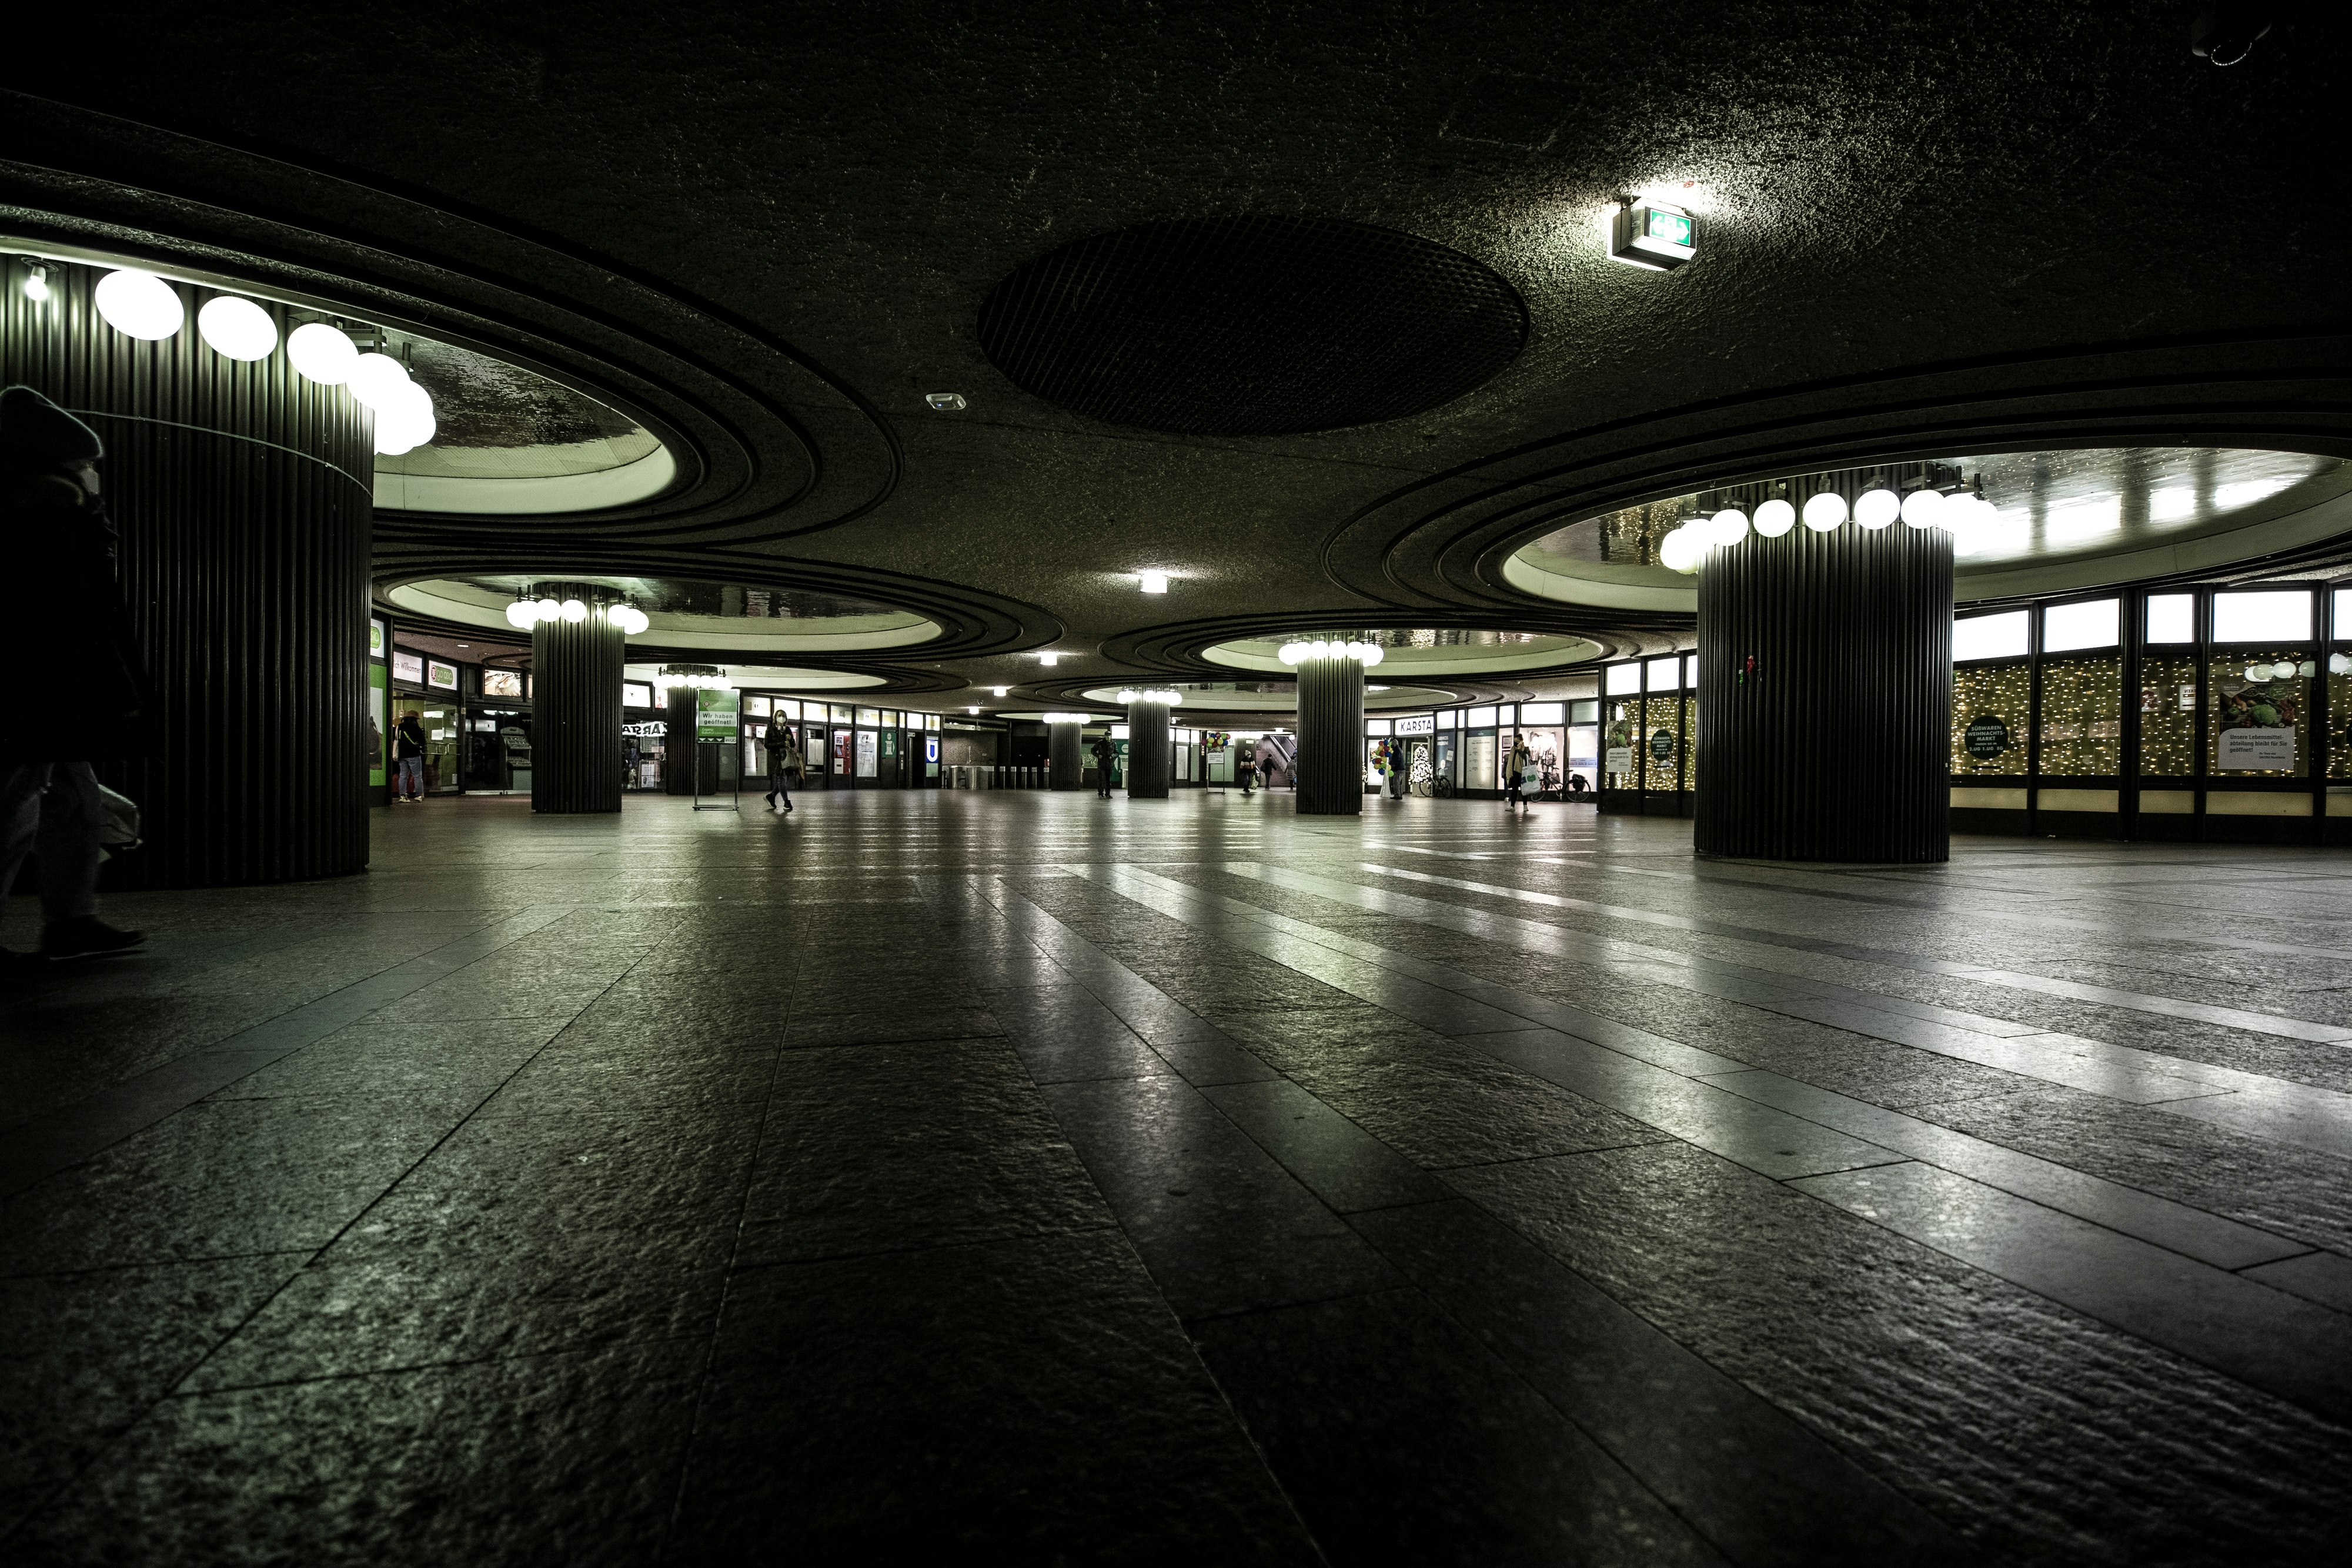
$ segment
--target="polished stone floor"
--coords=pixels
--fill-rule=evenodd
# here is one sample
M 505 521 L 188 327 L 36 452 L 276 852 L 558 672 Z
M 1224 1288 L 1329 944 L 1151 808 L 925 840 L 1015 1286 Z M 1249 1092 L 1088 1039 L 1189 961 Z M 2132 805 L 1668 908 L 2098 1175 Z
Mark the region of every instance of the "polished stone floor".
M 155 934 L 149 952 L 1 994 L 0 1552 L 11 1563 L 596 1563 L 924 1560 L 1520 1563 L 2306 1563 L 2344 1559 L 2352 1449 L 2352 858 L 2323 852 L 1960 840 L 1950 866 L 1888 873 L 1693 863 L 1686 824 L 1458 801 L 1370 802 L 1361 821 L 1295 817 L 1287 795 L 1188 794 L 1162 802 L 1012 793 L 809 795 L 789 821 L 633 799 L 618 818 L 534 818 L 519 800 L 446 800 L 377 813 L 373 871 L 333 883 L 116 898 L 108 913 Z M 0 941 L 28 945 L 30 901 L 13 900 Z

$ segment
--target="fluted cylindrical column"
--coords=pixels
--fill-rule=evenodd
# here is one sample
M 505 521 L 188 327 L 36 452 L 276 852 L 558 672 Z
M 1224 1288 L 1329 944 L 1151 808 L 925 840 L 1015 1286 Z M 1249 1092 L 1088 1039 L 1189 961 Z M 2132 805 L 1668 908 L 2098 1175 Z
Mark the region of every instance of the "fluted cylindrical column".
M 140 803 L 145 847 L 110 869 L 118 886 L 184 887 L 267 883 L 357 873 L 368 863 L 368 631 L 373 458 L 372 417 L 343 388 L 321 386 L 295 373 L 282 347 L 257 361 L 231 361 L 202 342 L 194 320 L 213 291 L 176 283 L 188 324 L 161 341 L 131 340 L 98 317 L 91 294 L 102 268 L 51 265 L 46 302 L 25 298 L 23 264 L 10 261 L 0 287 L 0 383 L 26 382 L 96 428 L 109 450 L 100 468 L 119 540 L 118 582 L 148 674 L 152 704 L 134 737 L 141 753 L 126 762 L 100 761 L 101 778 Z M 295 321 L 287 307 L 257 300 L 284 337 Z M 47 671 L 16 671 L 19 681 L 47 681 Z M 10 592 L 40 593 L 45 584 L 10 584 Z
M 1129 737 L 1127 780 L 1129 798 L 1166 799 L 1170 793 L 1172 754 L 1170 708 L 1165 703 L 1139 700 L 1127 706 Z
M 694 688 L 680 685 L 668 688 L 666 718 L 665 762 L 665 794 L 682 796 L 695 794 L 695 771 L 699 766 L 699 749 L 696 738 L 696 695 Z M 822 759 L 812 758 L 812 767 Z
M 1053 723 L 1048 726 L 1049 785 L 1055 790 L 1075 790 L 1084 788 L 1085 758 L 1081 744 L 1082 727 L 1076 723 Z
M 622 798 L 621 687 L 625 654 L 625 636 L 599 606 L 579 622 L 560 620 L 537 622 L 533 630 L 533 811 L 554 813 L 618 812 Z M 560 587 L 541 590 L 560 599 L 573 596 L 576 591 Z
M 1361 814 L 1363 799 L 1363 728 L 1364 666 L 1353 658 L 1306 659 L 1297 664 L 1298 733 L 1297 810 L 1304 814 Z
M 1849 524 L 1826 534 L 1801 528 L 1779 538 L 1753 538 L 1710 552 L 1700 575 L 1698 748 L 1696 847 L 1702 855 L 1876 863 L 1933 862 L 1948 860 L 1953 555 L 1948 533 L 1898 525 L 1871 531 Z

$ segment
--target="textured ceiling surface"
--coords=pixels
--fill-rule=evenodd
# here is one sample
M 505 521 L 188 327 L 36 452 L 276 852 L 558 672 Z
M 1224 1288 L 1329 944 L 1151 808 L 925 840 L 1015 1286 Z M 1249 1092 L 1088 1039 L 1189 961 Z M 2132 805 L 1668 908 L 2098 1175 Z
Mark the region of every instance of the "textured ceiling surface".
M 698 579 L 904 605 L 943 627 L 939 643 L 861 664 L 905 689 L 1006 685 L 1036 706 L 1039 650 L 1061 652 L 1057 683 L 1210 673 L 1202 647 L 1309 623 L 1575 632 L 1622 652 L 1686 642 L 1688 618 L 1540 602 L 1507 585 L 1499 563 L 1571 517 L 1765 474 L 1959 451 L 2240 445 L 2352 456 L 2336 124 L 2346 26 L 2337 8 L 2305 7 L 2245 64 L 2221 71 L 2189 55 L 2186 9 L 2117 0 L 1383 5 L 457 5 L 110 6 L 103 70 L 58 70 L 68 54 L 21 46 L 0 61 L 0 214 L 13 231 L 172 258 L 344 300 L 370 318 L 530 366 L 640 423 L 680 453 L 688 476 L 675 492 L 614 515 L 474 523 L 412 517 L 380 523 L 383 579 L 559 571 Z M 1024 389 L 985 352 L 981 311 L 1001 281 L 1067 245 L 1143 225 L 1249 216 L 1364 224 L 1444 246 L 1499 277 L 1525 306 L 1526 347 L 1480 386 L 1404 417 L 1296 434 L 1160 434 L 1108 423 Z M 1698 215 L 1698 259 L 1664 276 L 1609 262 L 1596 227 L 1606 202 L 1669 196 Z M 1136 591 L 1142 570 L 1172 574 L 1164 598 Z

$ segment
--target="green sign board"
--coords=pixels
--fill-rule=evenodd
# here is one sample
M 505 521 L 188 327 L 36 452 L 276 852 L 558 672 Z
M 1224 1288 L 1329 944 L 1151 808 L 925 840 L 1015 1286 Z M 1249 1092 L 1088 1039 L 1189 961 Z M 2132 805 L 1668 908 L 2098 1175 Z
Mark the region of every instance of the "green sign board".
M 1649 749 L 1653 758 L 1663 764 L 1673 758 L 1675 747 L 1675 737 L 1671 730 L 1662 727 L 1655 731 L 1650 738 Z
M 1652 208 L 1647 211 L 1647 230 L 1649 236 L 1667 241 L 1675 245 L 1687 246 L 1693 243 L 1693 224 L 1689 216 Z
M 898 752 L 898 732 L 893 729 L 884 729 L 880 734 L 882 758 L 886 759 L 895 758 Z
M 1970 755 L 1982 760 L 1999 757 L 2010 746 L 2010 730 L 2004 720 L 1997 715 L 1981 714 L 1971 719 L 1964 733 L 1964 746 Z
M 696 737 L 698 740 L 734 740 L 740 730 L 740 694 L 732 689 L 724 690 L 704 687 L 696 690 Z

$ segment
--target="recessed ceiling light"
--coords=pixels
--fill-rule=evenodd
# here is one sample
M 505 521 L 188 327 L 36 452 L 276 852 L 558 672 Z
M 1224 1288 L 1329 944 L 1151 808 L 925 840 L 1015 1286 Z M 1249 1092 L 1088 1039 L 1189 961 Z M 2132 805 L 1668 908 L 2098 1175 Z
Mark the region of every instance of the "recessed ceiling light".
M 1141 591 L 1147 594 L 1166 594 L 1169 587 L 1169 574 L 1154 571 L 1146 571 L 1139 574 L 1139 583 Z
M 1058 662 L 1058 653 L 1054 652 L 1045 652 L 1039 654 L 1041 664 L 1046 667 L 1055 667 Z
M 967 706 L 967 711 L 968 715 L 977 716 L 981 712 L 981 708 L 977 706 Z
M 470 646 L 468 643 L 459 643 L 455 645 L 459 648 L 467 648 Z
M 993 696 L 1003 699 L 1008 694 L 1009 687 L 1002 685 L 998 685 L 992 688 Z
M 926 394 L 925 401 L 932 410 L 941 412 L 952 412 L 964 410 L 968 407 L 967 401 L 962 394 L 951 392 L 933 392 Z

